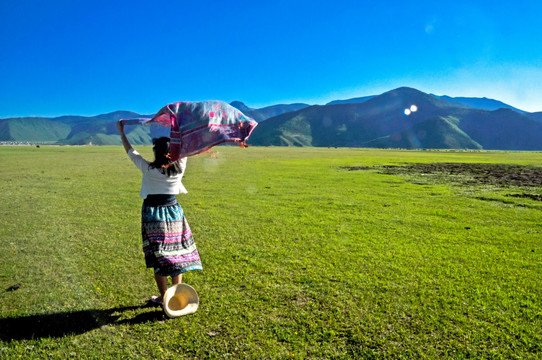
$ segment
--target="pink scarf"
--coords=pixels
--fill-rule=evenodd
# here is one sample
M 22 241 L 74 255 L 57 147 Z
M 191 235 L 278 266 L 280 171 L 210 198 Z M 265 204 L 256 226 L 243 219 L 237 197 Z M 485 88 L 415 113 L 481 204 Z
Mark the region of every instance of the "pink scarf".
M 203 102 L 179 102 L 168 104 L 161 109 L 151 118 L 125 119 L 121 121 L 126 125 L 153 124 L 170 127 L 170 136 L 171 160 L 175 161 L 179 158 L 199 154 L 219 144 L 227 142 L 237 142 L 244 147 L 246 141 L 258 123 L 232 106 L 222 101 L 205 101 Z

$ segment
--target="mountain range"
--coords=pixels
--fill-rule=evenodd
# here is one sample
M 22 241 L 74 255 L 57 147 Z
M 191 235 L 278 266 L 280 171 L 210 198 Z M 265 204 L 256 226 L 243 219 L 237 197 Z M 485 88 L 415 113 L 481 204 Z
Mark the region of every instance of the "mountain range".
M 514 110 L 509 105 L 493 110 L 477 108 L 498 103 L 487 99 L 438 97 L 415 89 L 403 87 L 376 96 L 352 99 L 346 102 L 334 103 L 323 106 L 311 106 L 297 111 L 285 113 L 267 120 L 259 124 L 249 142 L 255 145 L 292 146 L 372 147 L 389 148 L 489 149 L 510 150 L 542 150 L 542 124 L 539 113 L 530 113 Z
M 479 149 L 512 150 L 542 150 L 542 112 L 529 113 L 493 99 L 440 96 L 425 93 L 412 88 L 403 87 L 377 95 L 329 102 L 325 105 L 293 104 L 281 104 L 260 108 L 251 108 L 239 101 L 233 101 L 232 105 L 260 123 L 249 139 L 250 145 L 267 146 L 367 147 L 390 148 Z M 117 111 L 112 113 L 89 117 L 77 116 L 16 118 L 0 119 L 0 142 L 24 142 L 80 145 L 87 144 L 102 145 L 121 144 L 114 123 L 121 118 L 146 117 L 137 113 L 126 111 Z M 166 128 L 137 126 L 128 128 L 128 137 L 133 144 L 151 144 L 151 138 L 168 134 Z

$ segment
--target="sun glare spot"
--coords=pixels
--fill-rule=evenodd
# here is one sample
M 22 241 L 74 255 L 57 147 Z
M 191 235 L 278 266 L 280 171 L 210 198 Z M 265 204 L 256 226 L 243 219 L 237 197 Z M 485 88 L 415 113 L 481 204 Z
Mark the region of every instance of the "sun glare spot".
M 410 110 L 412 112 L 416 112 L 418 109 L 419 108 L 415 105 L 411 105 Z
M 408 116 L 409 115 L 411 114 L 411 110 L 407 108 L 407 109 L 404 110 L 404 114 Z

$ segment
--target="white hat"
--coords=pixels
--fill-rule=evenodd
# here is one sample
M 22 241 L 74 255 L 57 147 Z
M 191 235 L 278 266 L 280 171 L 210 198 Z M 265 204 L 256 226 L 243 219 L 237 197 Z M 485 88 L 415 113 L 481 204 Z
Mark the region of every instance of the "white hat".
M 167 290 L 164 296 L 164 310 L 167 316 L 171 318 L 193 313 L 197 311 L 199 304 L 199 300 L 198 295 L 194 288 L 186 284 L 181 283 L 174 285 Z

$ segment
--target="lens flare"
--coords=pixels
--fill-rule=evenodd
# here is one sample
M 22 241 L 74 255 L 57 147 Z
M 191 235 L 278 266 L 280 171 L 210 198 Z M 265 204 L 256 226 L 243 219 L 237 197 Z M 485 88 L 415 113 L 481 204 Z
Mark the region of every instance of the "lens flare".
M 416 112 L 418 109 L 419 108 L 415 105 L 411 105 L 410 107 L 410 111 L 412 112 Z
M 409 115 L 411 114 L 411 110 L 407 108 L 407 109 L 404 110 L 404 114 L 408 116 Z

